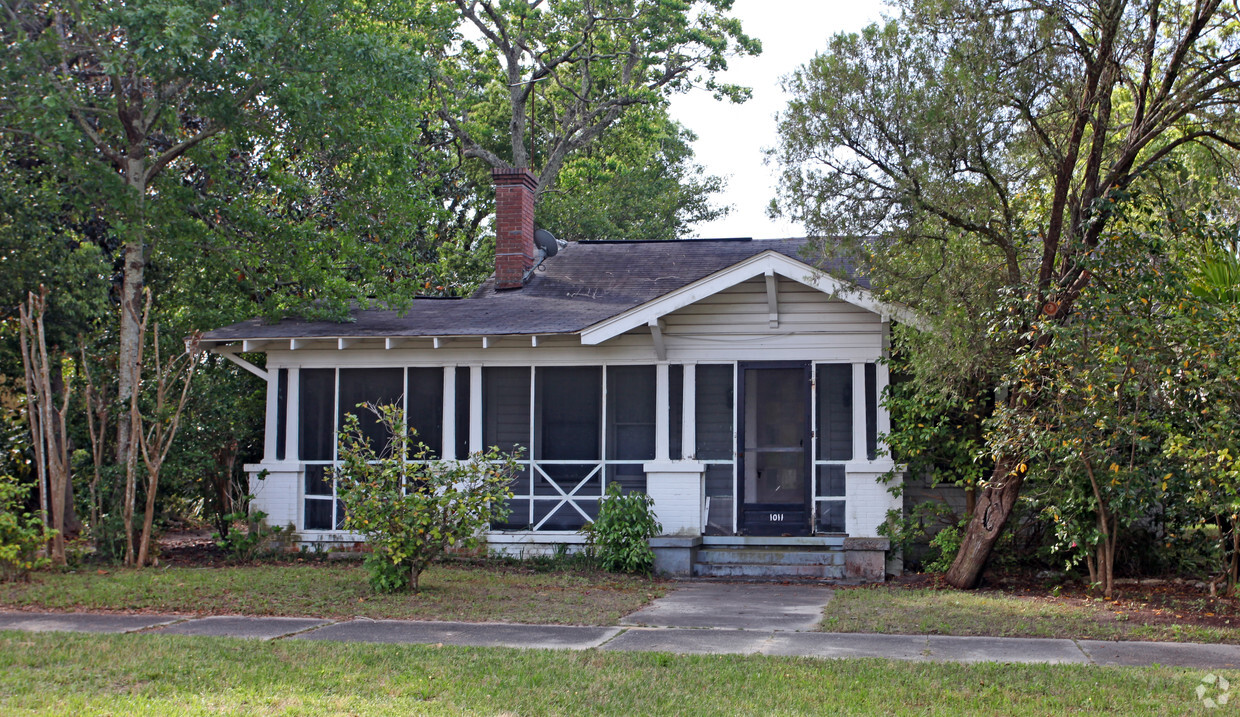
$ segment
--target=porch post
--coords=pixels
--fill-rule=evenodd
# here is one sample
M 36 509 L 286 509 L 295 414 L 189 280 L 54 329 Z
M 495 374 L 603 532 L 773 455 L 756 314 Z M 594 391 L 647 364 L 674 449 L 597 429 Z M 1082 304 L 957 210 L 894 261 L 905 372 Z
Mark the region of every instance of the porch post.
M 469 423 L 470 429 L 469 440 L 470 452 L 474 454 L 483 450 L 483 415 L 482 366 L 478 365 L 469 366 L 470 374 L 470 418 Z
M 696 426 L 695 407 L 696 385 L 694 364 L 685 364 L 683 368 L 682 389 L 683 398 L 682 409 L 682 459 L 689 460 L 695 458 L 696 442 L 695 424 Z
M 299 380 L 300 369 L 296 367 L 288 368 L 287 407 L 285 447 L 285 461 L 299 461 L 299 436 L 300 414 L 299 399 L 300 395 Z
M 440 453 L 441 459 L 450 461 L 456 459 L 456 367 L 451 365 L 444 367 L 443 381 L 442 420 L 442 447 Z
M 276 442 L 278 438 L 279 382 L 280 370 L 272 368 L 267 371 L 267 387 L 265 421 L 265 435 L 263 457 L 263 462 L 272 462 L 276 461 L 277 449 Z
M 656 363 L 656 388 L 655 443 L 655 461 L 665 461 L 669 460 L 669 367 L 666 362 Z
M 867 460 L 867 426 L 865 379 L 865 363 L 852 363 L 852 399 L 853 413 L 852 420 L 853 454 L 852 460 L 858 462 Z
M 890 432 L 890 414 L 882 402 L 883 394 L 889 382 L 889 368 L 885 363 L 879 362 L 876 366 L 876 394 L 877 398 L 876 409 L 876 423 L 878 438 L 877 454 L 883 454 L 886 450 L 886 445 L 883 437 Z

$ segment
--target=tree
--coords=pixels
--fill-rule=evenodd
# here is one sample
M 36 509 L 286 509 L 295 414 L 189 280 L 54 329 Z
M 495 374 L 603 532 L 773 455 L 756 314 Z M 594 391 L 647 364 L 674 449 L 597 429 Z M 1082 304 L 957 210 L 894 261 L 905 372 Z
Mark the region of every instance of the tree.
M 631 108 L 659 104 L 670 93 L 702 85 L 735 102 L 747 98 L 747 90 L 715 81 L 715 74 L 726 69 L 729 56 L 758 54 L 761 44 L 743 33 L 739 21 L 726 15 L 732 0 L 694 0 L 672 3 L 655 0 L 566 0 L 552 4 L 536 0 L 450 0 L 464 28 L 455 53 L 445 58 L 436 82 L 442 104 L 440 113 L 468 157 L 481 159 L 491 167 L 532 169 L 538 173 L 537 196 L 553 186 L 567 158 L 596 141 Z
M 693 161 L 693 133 L 671 120 L 663 106 L 649 106 L 633 108 L 593 145 L 566 159 L 555 186 L 545 193 L 536 213 L 539 224 L 564 240 L 669 240 L 687 236 L 695 223 L 711 221 L 726 215 L 729 208 L 714 207 L 710 197 L 725 186 L 723 178 L 705 174 L 704 168 Z
M 1240 322 L 1240 244 L 1234 227 L 1207 227 L 1194 232 L 1202 241 L 1189 288 L 1192 294 L 1179 303 L 1181 321 L 1180 350 L 1174 363 L 1179 387 L 1170 398 L 1180 420 L 1165 440 L 1164 453 L 1183 464 L 1190 486 L 1190 505 L 1202 522 L 1211 521 L 1217 526 L 1224 566 L 1210 586 L 1225 580 L 1228 594 L 1235 595 L 1240 588 L 1240 389 L 1235 378 L 1240 374 L 1240 345 L 1234 329 Z
M 0 110 L 6 116 L 0 131 L 49 148 L 62 163 L 71 160 L 96 176 L 103 195 L 98 203 L 111 210 L 107 219 L 124 244 L 119 325 L 119 399 L 126 402 L 136 386 L 139 302 L 153 250 L 170 239 L 170 221 L 186 217 L 209 223 L 209 217 L 195 212 L 191 202 L 178 202 L 196 179 L 219 181 L 220 175 L 194 175 L 191 163 L 201 168 L 208 156 L 248 145 L 249 155 L 261 157 L 260 171 L 271 170 L 272 152 L 301 150 L 280 145 L 294 119 L 314 117 L 340 99 L 350 99 L 398 78 L 409 83 L 425 62 L 419 49 L 389 39 L 398 34 L 382 17 L 361 17 L 357 9 L 331 0 L 304 3 L 224 2 L 217 0 L 168 0 L 157 3 L 8 3 L 1 30 L 5 46 L 0 86 Z M 123 463 L 131 448 L 127 421 L 117 422 L 117 458 Z M 415 25 L 419 17 L 414 6 L 402 6 Z M 332 64 L 344 51 L 349 61 Z
M 983 364 L 1001 370 L 1019 350 L 1043 348 L 1053 337 L 1035 328 L 1040 314 L 1059 324 L 1071 318 L 1076 300 L 1095 278 L 1084 263 L 1098 249 L 1122 199 L 1148 186 L 1151 172 L 1194 147 L 1239 147 L 1233 113 L 1240 98 L 1231 75 L 1240 63 L 1240 39 L 1231 31 L 1240 13 L 1216 0 L 1063 0 L 1031 2 L 991 0 L 905 1 L 899 18 L 852 35 L 841 35 L 790 79 L 788 89 L 796 96 L 780 120 L 782 178 L 778 208 L 805 222 L 812 233 L 862 235 L 878 232 L 891 238 L 875 248 L 871 270 L 886 290 L 901 290 L 932 317 L 944 304 L 926 302 L 951 296 L 962 274 L 981 290 L 969 294 L 995 307 L 1001 288 L 1021 296 L 1019 319 L 988 339 Z M 961 588 L 974 586 L 1020 494 L 1025 456 L 1003 453 L 982 491 L 947 581 Z M 911 254 L 921 276 L 885 269 Z M 1006 406 L 1017 409 L 1023 400 L 1018 386 L 1006 389 Z M 985 335 L 980 329 L 948 329 L 943 335 Z

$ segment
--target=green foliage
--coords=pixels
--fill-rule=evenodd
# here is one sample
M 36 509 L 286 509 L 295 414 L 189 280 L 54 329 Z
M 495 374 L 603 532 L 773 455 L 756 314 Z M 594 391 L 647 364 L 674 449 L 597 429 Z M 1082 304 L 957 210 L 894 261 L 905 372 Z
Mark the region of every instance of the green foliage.
M 249 562 L 263 555 L 279 551 L 281 547 L 289 544 L 295 535 L 285 526 L 269 526 L 266 522 L 267 514 L 261 511 L 253 511 L 252 513 L 236 512 L 225 515 L 223 519 L 230 523 L 245 521 L 248 528 L 243 532 L 233 529 L 222 535 L 217 532 L 212 536 L 218 546 L 226 552 L 231 560 L 241 562 Z
M 644 492 L 632 492 L 622 495 L 619 483 L 611 482 L 608 487 L 605 496 L 600 502 L 597 518 L 586 527 L 587 550 L 594 555 L 603 569 L 614 572 L 637 573 L 649 573 L 653 566 L 654 555 L 648 540 L 661 532 L 662 528 L 653 511 L 653 499 Z
M 26 511 L 26 501 L 33 486 L 20 484 L 10 476 L 0 474 L 0 579 L 9 580 L 27 577 L 31 571 L 50 565 L 50 558 L 40 554 L 52 536 L 52 531 L 46 527 L 40 517 Z
M 671 120 L 664 105 L 631 108 L 619 122 L 593 144 L 567 159 L 552 190 L 544 193 L 535 213 L 538 224 L 562 239 L 572 241 L 595 240 L 667 240 L 687 237 L 693 224 L 715 220 L 727 214 L 728 209 L 715 207 L 710 200 L 726 184 L 723 178 L 704 174 L 704 168 L 693 161 L 693 133 Z
M 934 552 L 931 556 L 927 556 L 926 570 L 930 572 L 946 572 L 950 567 L 960 547 L 962 539 L 962 532 L 968 522 L 962 520 L 960 524 L 946 527 L 939 531 L 930 541 L 930 547 Z
M 367 563 L 373 589 L 382 592 L 409 589 L 418 590 L 418 578 L 428 565 L 450 549 L 470 549 L 479 546 L 490 523 L 507 516 L 510 478 L 516 471 L 515 457 L 503 455 L 495 448 L 458 462 L 428 461 L 425 446 L 415 446 L 399 406 L 369 406 L 390 438 L 379 451 L 366 436 L 356 415 L 348 413 L 341 433 L 339 451 L 342 464 L 335 472 L 340 498 L 346 509 L 345 529 L 364 535 L 373 552 Z
M 879 535 L 890 538 L 894 547 L 903 553 L 907 562 L 909 558 L 909 550 L 918 540 L 956 524 L 961 519 L 950 507 L 943 502 L 928 500 L 914 505 L 912 509 L 906 513 L 903 509 L 893 509 L 888 511 L 887 520 L 876 529 Z
M 491 167 L 509 166 L 534 169 L 539 176 L 539 193 L 552 187 L 566 159 L 594 142 L 633 108 L 663 104 L 671 94 L 702 86 L 733 101 L 744 101 L 750 91 L 718 80 L 730 57 L 759 54 L 762 44 L 744 34 L 739 21 L 729 15 L 731 0 L 694 0 L 671 3 L 655 0 L 564 0 L 554 3 L 493 3 L 482 7 L 460 0 L 452 3 L 463 26 L 456 49 L 441 64 L 436 80 L 452 132 L 469 157 L 481 158 Z

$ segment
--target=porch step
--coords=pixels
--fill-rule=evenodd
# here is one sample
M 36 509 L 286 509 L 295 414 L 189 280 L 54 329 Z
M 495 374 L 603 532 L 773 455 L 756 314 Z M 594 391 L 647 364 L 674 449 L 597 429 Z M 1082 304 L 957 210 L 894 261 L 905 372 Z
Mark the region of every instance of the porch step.
M 746 545 L 712 545 L 701 549 L 693 566 L 693 575 L 699 577 L 832 579 L 842 579 L 844 575 L 844 556 L 841 550 L 831 550 L 824 546 L 790 545 Z
M 844 565 L 843 553 L 839 551 L 829 551 L 806 549 L 799 550 L 789 549 L 750 548 L 702 548 L 698 554 L 698 562 L 714 564 L 804 565 Z
M 759 578 L 782 578 L 839 580 L 844 578 L 844 567 L 832 565 L 782 565 L 694 563 L 693 572 L 694 577 Z

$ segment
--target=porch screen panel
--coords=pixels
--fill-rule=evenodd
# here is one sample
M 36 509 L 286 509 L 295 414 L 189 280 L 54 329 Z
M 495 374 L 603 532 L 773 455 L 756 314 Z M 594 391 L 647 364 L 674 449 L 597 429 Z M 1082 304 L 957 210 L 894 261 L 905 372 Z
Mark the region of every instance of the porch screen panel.
M 304 476 L 304 530 L 332 530 L 334 523 L 333 515 L 334 495 L 333 480 L 329 474 L 330 466 L 323 464 L 305 466 Z
M 866 435 L 867 457 L 871 461 L 876 459 L 877 455 L 877 384 L 876 365 L 872 363 L 866 363 L 864 369 L 864 374 L 866 409 Z
M 469 437 L 470 427 L 471 394 L 470 371 L 468 367 L 456 367 L 455 388 L 456 397 L 455 404 L 456 414 L 454 418 L 456 429 L 456 458 L 461 459 L 466 459 L 470 453 Z
M 419 368 L 408 368 L 408 389 L 407 411 L 409 426 L 416 432 L 412 441 L 424 444 L 428 449 L 427 458 L 436 459 L 441 455 L 443 439 L 443 393 L 444 373 L 442 368 Z
M 300 369 L 299 411 L 299 459 L 305 461 L 331 461 L 334 456 L 335 369 Z
M 655 457 L 656 375 L 655 366 L 614 366 L 607 369 L 607 460 L 650 460 Z
M 340 369 L 339 387 L 338 430 L 343 431 L 345 426 L 344 415 L 356 414 L 363 434 L 372 448 L 378 452 L 385 451 L 391 436 L 380 422 L 378 416 L 368 408 L 358 406 L 366 402 L 377 406 L 394 404 L 403 408 L 404 381 L 403 370 L 399 368 L 369 368 L 365 369 Z
M 733 457 L 733 410 L 734 402 L 733 367 L 729 365 L 699 365 L 696 369 L 696 392 L 695 401 L 696 423 L 696 457 L 701 460 L 721 459 L 730 461 Z
M 508 516 L 502 521 L 493 521 L 491 527 L 495 529 L 520 530 L 528 529 L 530 525 L 530 502 L 529 498 L 516 497 L 506 502 L 509 512 Z M 530 489 L 530 476 L 528 466 L 521 466 L 519 471 L 510 478 L 509 488 L 515 496 L 528 496 Z
M 706 535 L 733 535 L 734 503 L 734 468 L 731 463 L 707 465 L 705 472 L 705 491 L 707 502 L 707 519 L 705 529 Z
M 853 420 L 852 409 L 852 366 L 848 364 L 817 364 L 817 415 L 818 459 L 827 461 L 852 459 Z
M 823 501 L 818 504 L 816 530 L 820 533 L 845 533 L 844 515 L 846 504 L 842 501 Z
M 513 452 L 518 446 L 526 449 L 523 457 L 529 459 L 528 447 L 530 439 L 530 370 L 526 367 L 485 367 L 483 371 L 483 448 L 495 446 L 505 452 Z
M 669 436 L 669 459 L 676 460 L 683 458 L 683 445 L 682 441 L 683 427 L 683 413 L 684 369 L 683 365 L 669 365 L 669 404 L 668 408 L 669 420 L 668 426 Z
M 853 419 L 854 400 L 863 400 L 853 393 L 853 366 L 849 364 L 816 364 L 816 407 L 817 452 L 815 463 L 815 531 L 819 533 L 843 533 L 846 502 L 846 462 L 854 459 L 853 440 L 856 431 L 865 430 L 865 426 L 855 426 Z
M 275 455 L 276 460 L 284 460 L 288 418 L 288 388 L 289 382 L 288 369 L 279 369 L 276 376 L 277 380 L 277 419 Z
M 534 453 L 534 460 L 600 460 L 600 449 L 602 394 L 602 367 L 538 367 L 535 372 L 536 387 Z

